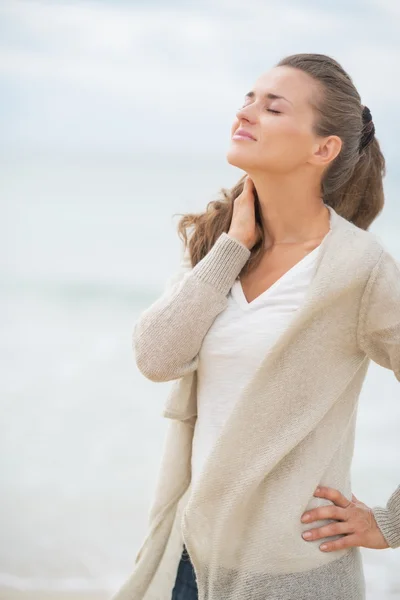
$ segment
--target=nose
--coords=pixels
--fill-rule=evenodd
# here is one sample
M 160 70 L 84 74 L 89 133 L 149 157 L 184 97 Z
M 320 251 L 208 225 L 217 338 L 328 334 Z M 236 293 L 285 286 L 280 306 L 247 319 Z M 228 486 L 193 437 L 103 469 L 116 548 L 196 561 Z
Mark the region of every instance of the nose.
M 236 113 L 236 117 L 239 121 L 244 120 L 250 123 L 254 123 L 256 119 L 254 110 L 251 105 L 246 105 L 244 106 L 239 108 Z

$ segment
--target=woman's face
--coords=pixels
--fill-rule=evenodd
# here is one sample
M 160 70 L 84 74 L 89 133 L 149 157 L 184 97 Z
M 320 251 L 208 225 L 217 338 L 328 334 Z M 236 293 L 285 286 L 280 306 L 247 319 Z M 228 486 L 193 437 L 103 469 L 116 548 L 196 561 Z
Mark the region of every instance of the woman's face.
M 313 133 L 312 124 L 315 117 L 309 99 L 317 90 L 315 81 L 307 74 L 290 66 L 275 67 L 258 78 L 250 95 L 246 95 L 243 100 L 243 106 L 238 110 L 231 129 L 231 142 L 227 154 L 227 159 L 229 163 L 251 174 L 258 171 L 266 171 L 274 173 L 286 173 L 298 169 L 310 159 L 318 141 L 317 136 Z M 241 129 L 252 135 L 254 139 L 235 138 L 235 134 Z M 281 98 L 268 97 L 267 93 L 283 97 Z

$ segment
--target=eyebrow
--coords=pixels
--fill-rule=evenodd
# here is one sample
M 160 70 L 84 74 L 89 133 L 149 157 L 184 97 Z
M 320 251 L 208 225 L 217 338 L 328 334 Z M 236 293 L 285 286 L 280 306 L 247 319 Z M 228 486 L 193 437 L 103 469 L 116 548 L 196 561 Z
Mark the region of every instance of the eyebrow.
M 283 99 L 291 104 L 293 103 L 286 98 L 280 95 L 274 94 L 270 92 L 264 95 L 265 98 L 274 99 Z M 253 91 L 249 91 L 245 96 L 245 98 L 254 98 L 255 96 L 255 92 Z

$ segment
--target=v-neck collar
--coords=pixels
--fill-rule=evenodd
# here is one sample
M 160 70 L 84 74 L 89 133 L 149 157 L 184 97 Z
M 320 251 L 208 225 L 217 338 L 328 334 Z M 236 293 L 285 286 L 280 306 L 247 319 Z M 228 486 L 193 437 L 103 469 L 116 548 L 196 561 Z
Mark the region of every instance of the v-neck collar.
M 329 205 L 325 204 L 330 212 L 330 227 L 328 232 L 324 237 L 320 244 L 296 263 L 263 292 L 250 302 L 246 299 L 240 279 L 241 278 L 236 279 L 231 289 L 231 295 L 240 307 L 244 310 L 251 310 L 256 308 L 265 301 L 265 299 L 289 277 L 296 273 L 300 269 L 306 265 L 310 260 L 315 258 L 322 246 L 325 242 L 332 232 L 333 226 L 333 222 L 335 218 L 334 214 L 338 214 Z
M 262 304 L 268 296 L 272 294 L 275 290 L 291 276 L 297 273 L 297 271 L 304 267 L 312 260 L 313 260 L 320 249 L 321 245 L 325 240 L 327 236 L 331 232 L 328 232 L 320 244 L 296 263 L 263 292 L 250 302 L 247 299 L 244 293 L 240 278 L 235 281 L 231 290 L 232 296 L 243 310 L 250 310 L 256 308 Z

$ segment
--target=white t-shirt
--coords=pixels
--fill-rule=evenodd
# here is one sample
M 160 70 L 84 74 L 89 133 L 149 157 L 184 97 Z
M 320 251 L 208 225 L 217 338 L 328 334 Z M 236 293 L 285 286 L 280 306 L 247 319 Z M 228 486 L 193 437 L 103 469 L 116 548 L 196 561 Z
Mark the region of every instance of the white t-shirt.
M 248 304 L 239 279 L 235 281 L 227 297 L 228 305 L 216 318 L 205 337 L 200 350 L 197 372 L 197 417 L 192 446 L 192 484 L 195 482 L 213 445 L 216 440 L 225 421 L 229 415 L 241 390 L 252 377 L 259 363 L 286 328 L 302 302 L 315 270 L 317 256 L 325 237 L 321 244 L 297 263 L 264 292 Z

